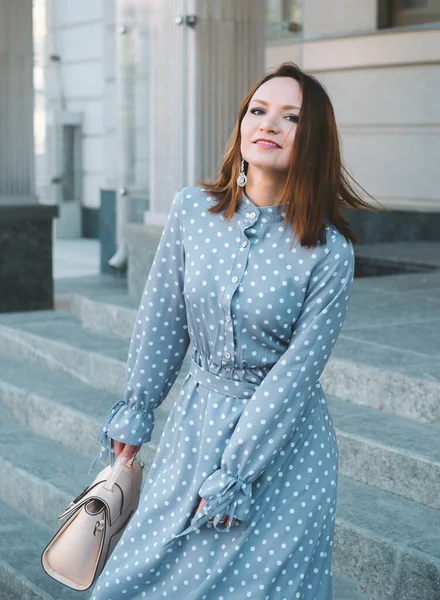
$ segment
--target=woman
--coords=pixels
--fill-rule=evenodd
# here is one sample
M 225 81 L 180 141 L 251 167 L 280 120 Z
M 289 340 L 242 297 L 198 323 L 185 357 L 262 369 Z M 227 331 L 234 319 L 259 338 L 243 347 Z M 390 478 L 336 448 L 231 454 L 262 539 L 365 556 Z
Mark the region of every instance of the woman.
M 183 189 L 174 199 L 145 287 L 131 341 L 125 397 L 113 406 L 99 435 L 103 448 L 100 456 L 131 455 L 150 440 L 154 424 L 153 411 L 165 398 L 175 380 L 191 341 L 191 365 L 166 423 L 139 505 L 96 585 L 91 600 L 186 598 L 213 600 L 253 598 L 259 600 L 332 600 L 332 551 L 335 520 L 338 456 L 335 432 L 319 380 L 343 324 L 354 274 L 353 236 L 340 211 L 344 206 L 368 207 L 347 182 L 341 162 L 337 131 L 331 102 L 320 84 L 291 63 L 283 65 L 256 85 L 245 98 L 217 181 Z

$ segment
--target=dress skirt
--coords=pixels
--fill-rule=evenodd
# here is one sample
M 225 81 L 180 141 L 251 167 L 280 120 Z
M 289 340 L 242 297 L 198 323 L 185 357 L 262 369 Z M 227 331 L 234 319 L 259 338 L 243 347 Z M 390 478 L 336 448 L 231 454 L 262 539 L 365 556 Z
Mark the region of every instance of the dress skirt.
M 203 520 L 186 534 L 200 500 L 198 492 L 210 473 L 219 469 L 221 455 L 236 424 L 255 388 L 252 382 L 236 381 L 211 373 L 192 358 L 190 368 L 166 422 L 155 457 L 142 491 L 140 504 L 108 562 L 95 587 L 91 600 L 150 600 L 186 598 L 197 600 L 238 600 L 249 598 L 260 600 L 332 600 L 331 563 L 335 516 L 338 463 L 337 440 L 322 388 L 317 387 L 314 400 L 298 431 L 254 483 L 248 519 L 227 530 L 220 524 L 215 526 Z

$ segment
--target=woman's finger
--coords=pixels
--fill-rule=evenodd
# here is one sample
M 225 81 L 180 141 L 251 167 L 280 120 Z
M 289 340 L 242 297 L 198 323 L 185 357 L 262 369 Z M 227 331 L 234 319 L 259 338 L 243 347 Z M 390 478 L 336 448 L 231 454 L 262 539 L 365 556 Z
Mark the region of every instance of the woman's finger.
M 127 458 L 129 459 L 140 450 L 140 446 L 134 446 L 126 444 L 123 449 L 122 454 L 122 456 Z
M 231 523 L 231 522 L 228 515 L 224 514 L 220 520 L 219 523 L 222 523 L 227 524 L 229 520 L 229 523 Z M 234 527 L 237 522 L 238 524 L 238 521 L 234 518 L 233 517 L 232 522 L 231 527 Z
M 113 440 L 113 445 L 115 453 L 115 456 L 117 459 L 120 453 L 123 449 L 125 445 L 125 444 L 122 443 L 116 440 Z
M 140 450 L 141 446 L 136 446 L 128 445 L 116 440 L 113 440 L 115 455 L 117 459 L 120 453 L 121 455 L 129 459 Z
M 203 498 L 202 498 L 198 506 L 196 513 L 198 513 L 204 507 L 208 500 Z
M 196 513 L 198 513 L 205 505 L 208 501 L 208 500 L 202 498 L 197 509 Z M 228 514 L 224 514 L 221 518 L 219 522 L 219 523 L 224 524 L 226 524 L 229 518 Z M 235 518 L 233 518 L 232 521 L 232 527 L 236 525 L 239 521 Z M 208 520 L 208 523 L 212 524 L 213 522 L 213 518 L 212 518 Z

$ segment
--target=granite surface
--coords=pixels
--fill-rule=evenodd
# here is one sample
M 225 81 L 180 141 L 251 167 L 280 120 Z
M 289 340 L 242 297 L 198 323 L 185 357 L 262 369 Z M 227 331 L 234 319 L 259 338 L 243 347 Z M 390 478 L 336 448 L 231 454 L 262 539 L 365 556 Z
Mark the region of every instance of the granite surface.
M 343 214 L 347 219 L 352 229 L 360 238 L 360 243 L 405 242 L 423 240 L 440 241 L 440 213 L 434 212 L 400 211 L 396 210 L 381 212 L 362 210 L 355 211 L 347 211 Z
M 14 220 L 8 219 L 0 221 L 0 288 L 2 292 L 0 296 L 0 312 L 9 312 L 48 309 L 53 308 L 52 239 L 52 218 L 40 219 L 24 219 L 22 214 L 19 219 Z

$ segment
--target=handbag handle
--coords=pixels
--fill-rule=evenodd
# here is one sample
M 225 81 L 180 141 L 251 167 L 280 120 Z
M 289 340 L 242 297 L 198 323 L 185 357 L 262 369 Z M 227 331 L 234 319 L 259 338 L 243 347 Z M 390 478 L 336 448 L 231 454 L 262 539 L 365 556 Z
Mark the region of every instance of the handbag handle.
M 109 491 L 113 491 L 113 487 L 120 474 L 125 466 L 131 467 L 135 458 L 134 454 L 130 459 L 120 454 L 117 459 L 113 467 L 109 477 L 102 487 Z

